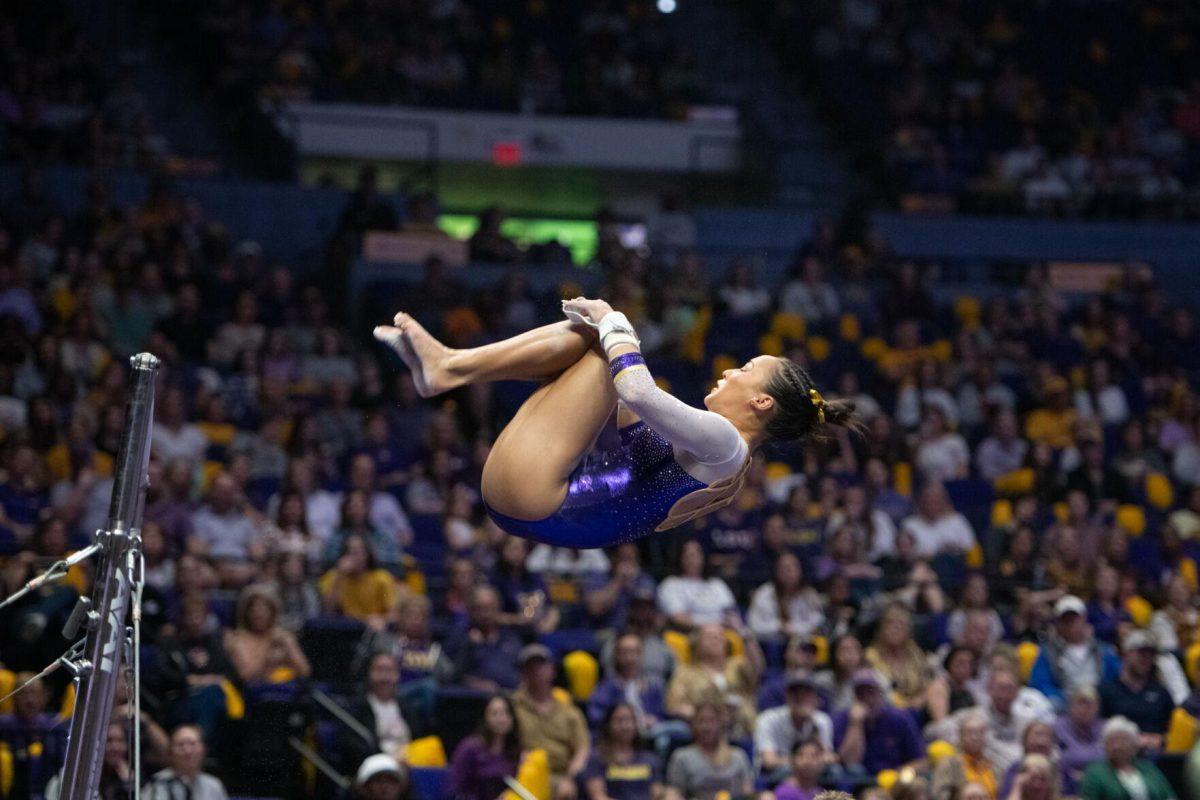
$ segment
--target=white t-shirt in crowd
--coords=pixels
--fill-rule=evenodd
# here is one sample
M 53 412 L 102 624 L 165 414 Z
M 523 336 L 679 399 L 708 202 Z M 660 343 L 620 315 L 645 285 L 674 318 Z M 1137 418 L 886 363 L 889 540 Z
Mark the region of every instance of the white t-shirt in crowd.
M 928 520 L 918 515 L 910 516 L 903 520 L 901 528 L 910 532 L 915 538 L 917 554 L 924 557 L 931 557 L 943 551 L 964 553 L 976 545 L 976 537 L 970 524 L 963 515 L 957 512 L 953 512 L 933 521 Z
M 703 579 L 672 576 L 664 580 L 660 585 L 658 591 L 658 605 L 661 611 L 669 616 L 687 614 L 696 625 L 716 623 L 720 622 L 725 611 L 736 608 L 736 601 L 731 591 L 724 581 L 718 578 Z

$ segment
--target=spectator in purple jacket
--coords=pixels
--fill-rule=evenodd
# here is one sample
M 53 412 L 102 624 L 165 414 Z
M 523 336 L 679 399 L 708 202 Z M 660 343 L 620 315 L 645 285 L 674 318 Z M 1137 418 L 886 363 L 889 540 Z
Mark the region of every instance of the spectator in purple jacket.
M 834 718 L 834 746 L 845 767 L 850 770 L 862 770 L 872 775 L 884 769 L 895 769 L 923 758 L 923 745 L 921 735 L 911 715 L 890 705 L 887 700 L 882 681 L 875 671 L 869 668 L 864 668 L 855 673 L 853 683 L 855 701 L 851 708 L 837 713 Z
M 1087 765 L 1104 757 L 1104 749 L 1101 734 L 1104 722 L 1099 713 L 1100 705 L 1098 693 L 1093 687 L 1081 686 L 1071 692 L 1065 713 L 1060 715 L 1055 725 L 1055 733 L 1061 753 L 1061 769 L 1073 784 L 1078 784 Z
M 488 701 L 478 731 L 461 742 L 455 750 L 449 764 L 448 785 L 451 800 L 494 800 L 506 791 L 505 777 L 515 777 L 521 757 L 521 739 L 517 717 L 511 702 L 506 695 L 495 695 Z
M 606 716 L 612 706 L 619 702 L 627 703 L 632 709 L 638 722 L 638 730 L 644 734 L 656 725 L 664 713 L 664 686 L 657 678 L 646 675 L 643 670 L 643 647 L 641 637 L 628 633 L 620 636 L 615 643 L 613 672 L 598 684 L 589 701 L 587 711 L 589 722 L 594 726 L 598 725 Z

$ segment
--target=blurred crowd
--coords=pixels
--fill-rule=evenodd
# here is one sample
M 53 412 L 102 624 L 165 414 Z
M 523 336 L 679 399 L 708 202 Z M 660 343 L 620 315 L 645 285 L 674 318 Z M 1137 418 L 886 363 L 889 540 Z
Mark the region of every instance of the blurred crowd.
M 889 180 L 899 194 L 953 198 L 963 210 L 1060 216 L 1194 218 L 1198 212 L 1195 192 L 1200 138 L 1200 84 L 1196 80 L 1196 6 L 1184 0 L 1037 2 L 938 0 L 914 9 L 899 0 L 826 0 L 764 4 L 785 57 L 811 67 L 829 98 L 861 130 L 880 139 Z
M 0 592 L 10 593 L 104 527 L 121 435 L 129 354 L 148 349 L 162 359 L 144 526 L 143 775 L 132 775 L 125 739 L 130 695 L 122 689 L 105 757 L 104 791 L 119 793 L 136 780 L 220 798 L 219 776 L 253 794 L 283 793 L 254 758 L 282 740 L 269 709 L 295 714 L 310 694 L 332 695 L 344 715 L 316 726 L 321 755 L 365 797 L 496 798 L 516 775 L 543 800 L 748 797 L 760 790 L 786 800 L 841 786 L 875 798 L 1175 798 L 1200 714 L 1196 554 L 1200 529 L 1200 349 L 1192 309 L 1174 305 L 1140 268 L 1087 298 L 1060 295 L 1043 265 L 1031 264 L 1021 285 L 951 298 L 936 295 L 935 266 L 899 260 L 875 232 L 845 237 L 827 222 L 806 233 L 782 286 L 759 286 L 751 261 L 737 259 L 719 281 L 697 253 L 627 250 L 603 223 L 595 268 L 606 278 L 602 294 L 634 321 L 657 377 L 694 402 L 719 371 L 758 351 L 786 354 L 809 367 L 823 388 L 856 401 L 870 432 L 760 455 L 735 503 L 701 522 L 605 552 L 558 550 L 503 535 L 482 513 L 478 482 L 490 441 L 532 386 L 473 387 L 425 402 L 393 355 L 346 334 L 323 292 L 264 259 L 257 245 L 230 243 L 196 205 L 159 180 L 141 204 L 117 208 L 96 179 L 80 212 L 67 214 L 45 195 L 35 171 L 0 205 Z M 394 302 L 458 345 L 490 341 L 556 318 L 558 291 L 535 294 L 517 272 L 500 287 L 471 293 L 433 262 Z M 52 795 L 72 698 L 57 674 L 0 705 L 0 789 L 13 797 Z M 92 577 L 87 564 L 0 614 L 0 683 L 22 681 L 62 653 L 61 626 Z
M 180 2 L 152 6 L 172 37 L 206 47 L 182 51 L 205 65 L 205 73 L 217 77 L 218 91 L 282 101 L 341 101 L 514 111 L 526 113 L 681 117 L 697 95 L 688 52 L 674 43 L 650 0 L 622 3 L 594 0 L 581 4 L 441 1 L 396 3 L 355 0 L 348 2 L 220 2 L 199 6 Z
M 130 71 L 112 65 L 90 44 L 60 2 L 21 2 L 7 4 L 0 11 L 0 160 L 76 163 L 98 168 L 129 167 L 145 168 L 160 164 L 168 153 L 167 143 L 155 129 L 145 99 L 135 85 Z

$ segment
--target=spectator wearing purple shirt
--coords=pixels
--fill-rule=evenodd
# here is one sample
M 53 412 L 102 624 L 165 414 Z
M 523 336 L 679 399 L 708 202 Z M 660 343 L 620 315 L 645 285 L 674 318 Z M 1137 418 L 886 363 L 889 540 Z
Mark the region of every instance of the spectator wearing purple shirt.
M 881 679 L 874 670 L 865 667 L 856 672 L 853 681 L 855 701 L 849 710 L 838 712 L 833 719 L 833 738 L 835 749 L 847 769 L 861 769 L 871 775 L 885 769 L 895 769 L 924 757 L 921 735 L 912 716 L 888 704 Z
M 516 663 L 522 642 L 515 632 L 499 624 L 500 598 L 495 589 L 489 586 L 475 587 L 468 602 L 468 627 L 449 640 L 446 648 L 454 663 L 458 682 L 467 687 L 483 691 L 497 691 L 501 689 L 515 689 L 519 681 Z
M 478 731 L 461 742 L 455 750 L 449 764 L 448 775 L 448 796 L 453 800 L 494 800 L 506 791 L 505 777 L 515 777 L 521 756 L 521 740 L 518 720 L 510 700 L 504 695 L 495 695 L 488 701 Z
M 1104 750 L 1101 735 L 1103 721 L 1099 715 L 1099 699 L 1097 691 L 1093 687 L 1083 686 L 1071 692 L 1066 712 L 1056 720 L 1055 732 L 1061 754 L 1061 769 L 1074 784 L 1079 781 L 1087 765 L 1104 757 Z
M 605 719 L 612 707 L 618 703 L 625 703 L 634 711 L 639 731 L 646 732 L 664 716 L 664 686 L 658 679 L 644 674 L 643 665 L 643 644 L 639 635 L 627 633 L 617 639 L 614 649 L 614 671 L 597 685 L 588 703 L 587 714 L 590 723 L 595 726 Z

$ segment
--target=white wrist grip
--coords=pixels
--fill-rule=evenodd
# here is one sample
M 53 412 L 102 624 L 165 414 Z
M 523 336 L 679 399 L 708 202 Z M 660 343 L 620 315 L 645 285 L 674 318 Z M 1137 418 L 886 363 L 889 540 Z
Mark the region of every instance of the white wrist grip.
M 632 325 L 623 313 L 614 311 L 605 315 L 600 322 L 598 327 L 601 344 L 607 354 L 614 348 L 621 345 L 632 345 L 640 348 L 640 342 Z

